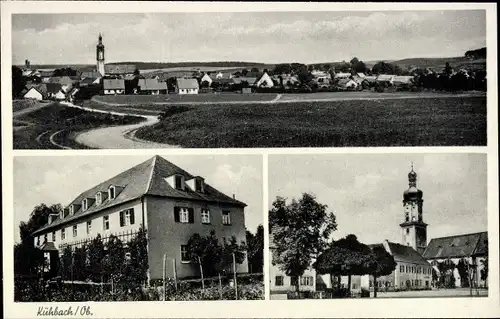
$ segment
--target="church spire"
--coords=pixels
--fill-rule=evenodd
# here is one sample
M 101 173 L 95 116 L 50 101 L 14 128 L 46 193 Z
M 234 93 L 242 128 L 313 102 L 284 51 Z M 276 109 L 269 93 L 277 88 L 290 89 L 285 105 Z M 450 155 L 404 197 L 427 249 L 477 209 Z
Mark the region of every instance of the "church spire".
M 99 44 L 102 44 L 102 36 L 100 32 L 99 33 L 99 38 L 98 36 Z
M 410 189 L 412 187 L 416 187 L 417 178 L 417 174 L 414 170 L 413 162 L 411 162 L 411 170 L 408 175 L 409 185 Z

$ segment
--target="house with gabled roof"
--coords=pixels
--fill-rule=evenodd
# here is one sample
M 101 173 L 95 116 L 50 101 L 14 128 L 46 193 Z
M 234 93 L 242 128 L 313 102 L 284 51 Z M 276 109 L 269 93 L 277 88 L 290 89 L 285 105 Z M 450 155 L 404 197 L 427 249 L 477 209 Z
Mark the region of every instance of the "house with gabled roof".
M 178 278 L 198 276 L 198 267 L 190 262 L 186 247 L 187 242 L 194 232 L 204 236 L 213 230 L 219 239 L 235 236 L 238 242 L 246 241 L 244 208 L 246 204 L 215 189 L 202 177 L 191 174 L 174 164 L 159 156 L 155 156 L 77 195 L 59 214 L 49 216 L 48 223 L 33 233 L 36 247 L 53 247 L 61 253 L 65 247 L 79 247 L 100 235 L 103 239 L 113 235 L 136 233 L 142 226 L 147 233 L 148 246 L 148 276 L 150 280 L 161 279 L 163 275 L 162 262 L 165 253 L 169 259 L 167 274 L 171 278 L 175 267 Z M 237 266 L 237 272 L 244 273 L 249 272 L 246 260 Z M 131 237 L 122 237 L 121 240 L 126 243 Z
M 255 83 L 255 86 L 258 87 L 265 87 L 270 88 L 274 86 L 274 83 L 272 79 L 267 72 L 264 72 L 260 77 Z
M 138 88 L 140 93 L 143 94 L 157 95 L 162 94 L 166 94 L 167 92 L 167 83 L 165 82 L 160 82 L 156 79 L 139 79 L 138 82 Z
M 197 80 L 198 79 L 193 78 L 185 79 L 181 78 L 177 78 L 176 81 L 176 93 L 181 94 L 198 94 L 199 90 L 199 84 Z
M 124 94 L 125 92 L 125 81 L 122 79 L 103 79 L 103 91 L 105 95 L 113 95 Z

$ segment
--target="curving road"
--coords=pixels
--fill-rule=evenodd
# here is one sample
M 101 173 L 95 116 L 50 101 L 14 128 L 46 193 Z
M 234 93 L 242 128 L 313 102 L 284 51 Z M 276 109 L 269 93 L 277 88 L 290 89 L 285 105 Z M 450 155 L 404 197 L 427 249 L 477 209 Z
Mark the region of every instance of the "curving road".
M 93 129 L 78 133 L 75 138 L 76 142 L 92 148 L 107 149 L 126 149 L 149 148 L 176 148 L 179 146 L 151 142 L 139 139 L 135 137 L 135 132 L 141 127 L 155 124 L 159 121 L 157 116 L 151 116 L 119 112 L 107 111 L 78 106 L 68 102 L 60 102 L 65 106 L 78 108 L 89 111 L 124 116 L 133 116 L 146 118 L 146 120 L 138 124 L 115 126 Z

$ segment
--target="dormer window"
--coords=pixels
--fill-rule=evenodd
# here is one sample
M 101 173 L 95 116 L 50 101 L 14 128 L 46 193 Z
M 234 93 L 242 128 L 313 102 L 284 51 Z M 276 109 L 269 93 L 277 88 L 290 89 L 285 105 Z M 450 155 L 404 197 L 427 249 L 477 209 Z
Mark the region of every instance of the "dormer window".
M 70 205 L 69 209 L 69 213 L 71 217 L 74 213 L 75 211 L 75 207 L 72 203 L 72 205 Z
M 100 192 L 98 192 L 95 197 L 96 199 L 96 205 L 100 205 L 102 202 L 102 193 Z
M 113 185 L 109 187 L 108 192 L 108 196 L 110 200 L 115 199 L 115 185 L 114 187 Z
M 203 194 L 204 190 L 204 184 L 203 179 L 199 178 L 196 178 L 195 181 L 195 191 L 198 192 L 202 192 Z
M 85 211 L 88 209 L 88 201 L 89 200 L 85 199 L 83 200 L 82 201 L 82 210 Z
M 182 190 L 184 189 L 183 180 L 184 179 L 183 176 L 179 175 L 175 175 L 175 188 L 178 189 Z

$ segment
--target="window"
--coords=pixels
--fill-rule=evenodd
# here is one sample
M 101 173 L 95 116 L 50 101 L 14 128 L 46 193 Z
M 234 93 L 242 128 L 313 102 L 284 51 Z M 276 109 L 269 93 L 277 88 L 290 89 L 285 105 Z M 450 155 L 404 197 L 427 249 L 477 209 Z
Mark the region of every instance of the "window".
M 210 211 L 207 209 L 201 209 L 201 222 L 204 224 L 210 224 Z
M 179 207 L 174 207 L 174 221 L 178 223 L 194 223 L 194 210 L 193 208 Z
M 88 203 L 87 199 L 83 199 L 85 200 L 82 200 L 82 211 L 86 211 L 88 208 Z
M 44 243 L 46 243 L 48 238 L 48 235 L 46 234 L 44 234 Z
M 304 276 L 302 277 L 301 278 L 301 285 L 304 286 L 313 286 L 313 277 L 311 276 Z
M 109 224 L 109 216 L 103 216 L 103 229 L 105 230 L 109 230 L 110 225 Z
M 100 192 L 99 191 L 96 195 L 96 205 L 100 205 L 102 202 L 102 193 Z
M 411 282 L 411 286 L 414 286 L 414 280 L 412 278 Z
M 409 266 L 406 266 L 406 273 L 410 272 L 409 271 Z
M 110 186 L 108 190 L 108 196 L 110 200 L 114 199 L 115 197 L 115 188 L 114 186 Z
M 200 178 L 196 178 L 195 181 L 195 189 L 197 192 L 201 192 L 205 191 L 203 189 L 203 182 Z
M 181 245 L 181 262 L 190 262 L 189 255 L 187 247 L 187 245 Z
M 183 189 L 183 177 L 179 175 L 176 175 L 175 178 L 175 188 L 178 189 Z
M 92 221 L 87 221 L 86 226 L 87 235 L 88 233 L 89 235 L 91 231 L 91 227 Z
M 275 279 L 275 286 L 283 286 L 284 284 L 283 279 L 285 278 L 282 276 L 276 276 Z
M 77 237 L 77 225 L 74 225 L 73 228 L 73 237 Z
M 56 240 L 56 233 L 54 230 L 52 233 L 52 241 L 55 242 Z
M 404 266 L 401 265 L 400 268 L 400 272 L 403 273 L 404 273 Z
M 223 211 L 222 214 L 222 221 L 223 225 L 231 225 L 230 212 L 228 211 Z
M 61 239 L 64 240 L 65 238 L 65 228 L 62 228 L 61 231 Z
M 120 227 L 132 225 L 135 223 L 134 208 L 123 211 L 120 212 Z
M 352 285 L 352 289 L 356 289 L 356 285 L 354 282 Z
M 70 205 L 69 210 L 69 214 L 72 215 L 74 214 L 74 205 L 72 205 L 74 204 Z
M 39 246 L 40 244 L 40 237 L 37 237 L 37 241 L 36 245 Z
M 369 286 L 370 288 L 373 287 L 373 282 L 371 279 L 369 282 Z
M 408 228 L 406 230 L 406 234 L 410 234 L 408 233 L 410 232 Z

